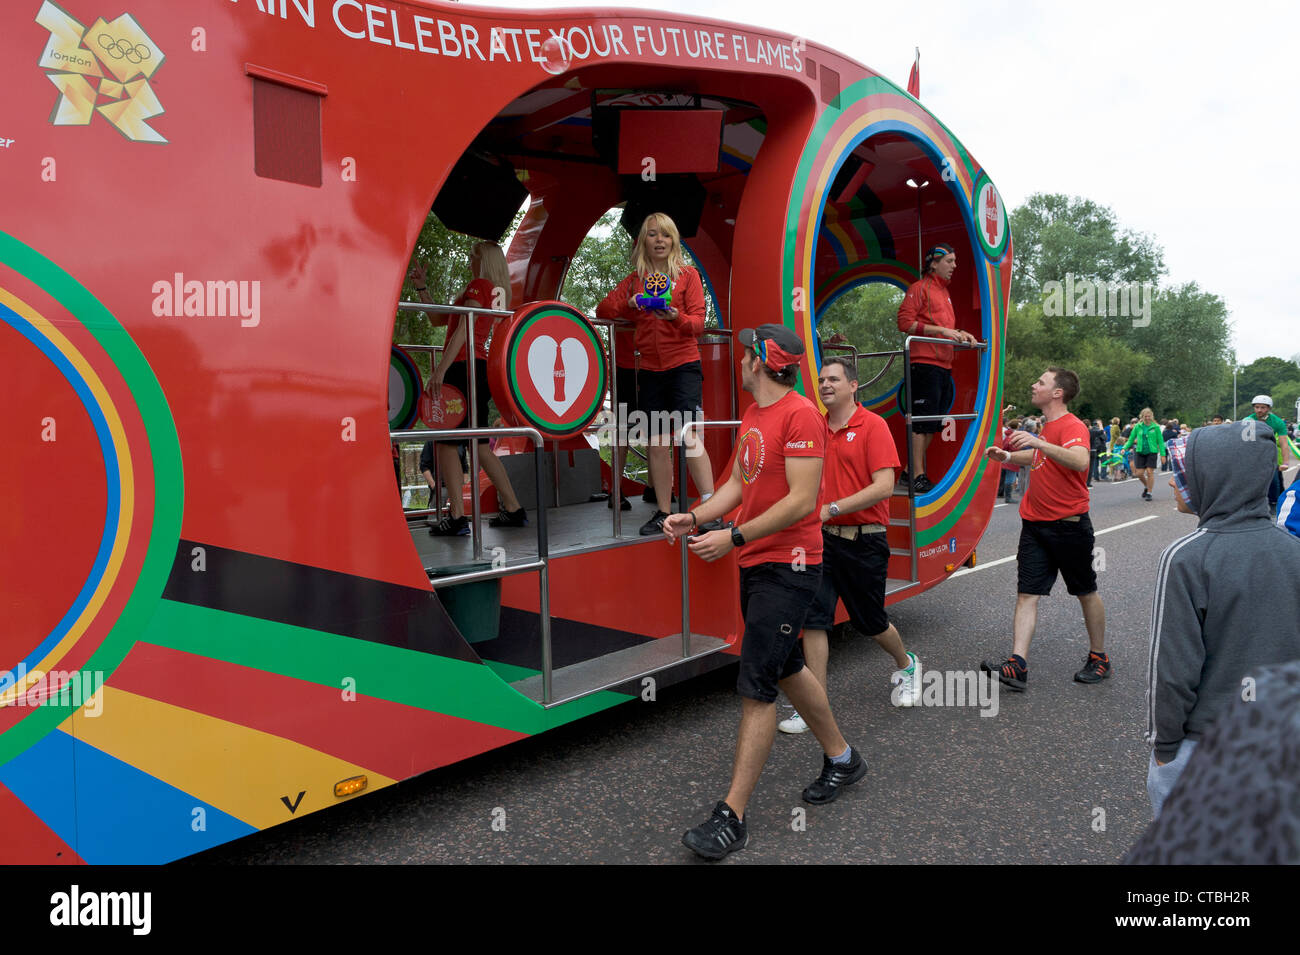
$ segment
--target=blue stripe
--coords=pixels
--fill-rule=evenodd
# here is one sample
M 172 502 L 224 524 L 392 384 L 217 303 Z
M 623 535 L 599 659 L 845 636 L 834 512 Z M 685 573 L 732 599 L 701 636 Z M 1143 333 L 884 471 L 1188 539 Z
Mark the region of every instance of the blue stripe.
M 88 385 L 64 354 L 29 322 L 4 304 L 0 303 L 0 316 L 39 349 L 67 379 L 80 399 L 94 426 L 106 467 L 107 505 L 104 528 L 99 546 L 90 574 L 71 607 L 51 632 L 20 664 L 29 671 L 52 650 L 67 633 L 83 611 L 97 588 L 106 570 L 121 509 L 121 491 L 117 452 L 105 417 Z
M 86 862 L 94 864 L 158 864 L 193 854 L 258 831 L 253 827 L 192 796 L 58 729 L 0 768 L 0 781 Z
M 74 784 L 73 738 L 62 732 L 54 730 L 0 768 L 0 781 L 70 847 L 76 848 L 76 814 Z

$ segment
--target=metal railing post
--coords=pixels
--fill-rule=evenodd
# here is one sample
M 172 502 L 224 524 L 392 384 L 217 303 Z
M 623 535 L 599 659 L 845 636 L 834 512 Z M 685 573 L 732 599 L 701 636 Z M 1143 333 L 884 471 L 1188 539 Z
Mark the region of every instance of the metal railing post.
M 742 422 L 736 420 L 716 422 L 694 421 L 685 424 L 676 434 L 679 463 L 678 467 L 679 493 L 678 499 L 679 513 L 689 510 L 686 506 L 686 491 L 687 469 L 685 457 L 686 438 L 693 429 L 703 429 L 709 427 L 727 427 L 738 428 Z M 682 657 L 690 657 L 690 613 L 688 551 L 687 541 L 683 538 L 680 542 L 681 552 L 682 636 Z M 704 437 L 700 436 L 696 439 L 702 441 Z

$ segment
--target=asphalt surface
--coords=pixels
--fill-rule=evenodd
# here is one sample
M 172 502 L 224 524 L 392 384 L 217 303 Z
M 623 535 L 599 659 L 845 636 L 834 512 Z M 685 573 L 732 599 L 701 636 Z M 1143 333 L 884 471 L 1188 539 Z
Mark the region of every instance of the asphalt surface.
M 1098 570 L 1114 676 L 1091 687 L 1071 680 L 1088 653 L 1079 605 L 1060 582 L 1040 607 L 1026 693 L 1002 692 L 984 705 L 895 708 L 890 701 L 891 660 L 874 642 L 849 631 L 831 638 L 830 699 L 845 735 L 869 759 L 870 773 L 829 806 L 809 806 L 799 796 L 821 769 L 821 750 L 812 735 L 778 737 L 748 810 L 749 846 L 721 863 L 1111 863 L 1119 860 L 1152 820 L 1144 788 L 1148 751 L 1144 743 L 1146 661 L 1155 570 L 1163 547 L 1195 528 L 1195 518 L 1175 512 L 1167 475 L 1157 475 L 1154 502 L 1141 502 L 1138 481 L 1094 486 L 1091 515 L 1104 566 Z M 704 820 L 727 788 L 741 703 L 734 692 L 735 667 L 660 690 L 654 703 L 638 701 L 196 856 L 198 863 L 699 863 L 680 841 L 683 831 Z M 1010 652 L 1019 518 L 1015 505 L 998 507 L 978 550 L 979 566 L 891 609 L 892 618 L 925 670 L 972 671 L 984 657 L 1003 658 Z

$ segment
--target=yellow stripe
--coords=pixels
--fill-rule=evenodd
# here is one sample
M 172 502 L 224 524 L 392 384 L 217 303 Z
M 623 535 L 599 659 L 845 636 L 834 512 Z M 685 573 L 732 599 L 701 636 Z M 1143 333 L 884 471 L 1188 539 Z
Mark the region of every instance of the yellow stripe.
M 121 502 L 113 547 L 103 576 L 83 611 L 63 639 L 29 670 L 28 686 L 39 678 L 39 672 L 55 668 L 58 662 L 79 639 L 97 615 L 117 579 L 124 557 L 134 515 L 135 499 L 132 459 L 120 417 L 102 381 L 80 352 L 55 326 L 25 303 L 0 288 L 0 301 L 29 321 L 57 347 L 81 375 L 97 401 L 107 423 L 118 457 Z M 10 705 L 27 687 L 14 686 L 0 696 L 0 706 Z
M 334 783 L 363 773 L 369 777 L 368 791 L 391 785 L 395 780 L 284 738 L 111 687 L 103 687 L 102 713 L 92 718 L 79 708 L 60 728 L 104 752 L 259 829 L 344 801 L 332 795 Z M 280 797 L 285 796 L 293 804 L 301 791 L 304 795 L 292 815 Z M 92 700 L 88 707 L 94 712 L 99 702 Z

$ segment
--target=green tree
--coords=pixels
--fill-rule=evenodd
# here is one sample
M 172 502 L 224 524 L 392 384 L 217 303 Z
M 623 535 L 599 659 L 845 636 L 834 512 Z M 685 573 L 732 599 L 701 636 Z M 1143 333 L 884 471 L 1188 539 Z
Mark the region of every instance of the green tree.
M 1121 228 L 1113 210 L 1087 199 L 1056 194 L 1034 194 L 1011 214 L 1011 229 L 1014 240 L 1015 270 L 1012 288 L 1012 300 L 1023 303 L 1040 301 L 1047 281 L 1065 282 L 1067 274 L 1079 279 L 1129 283 L 1155 283 L 1164 272 L 1163 251 L 1151 236 Z
M 1242 368 L 1237 377 L 1238 405 L 1232 416 L 1238 419 L 1252 413 L 1251 399 L 1258 394 L 1267 394 L 1273 399 L 1275 412 L 1281 417 L 1290 420 L 1295 416 L 1295 395 L 1291 393 L 1288 384 L 1300 379 L 1300 363 L 1273 356 L 1265 356 Z

